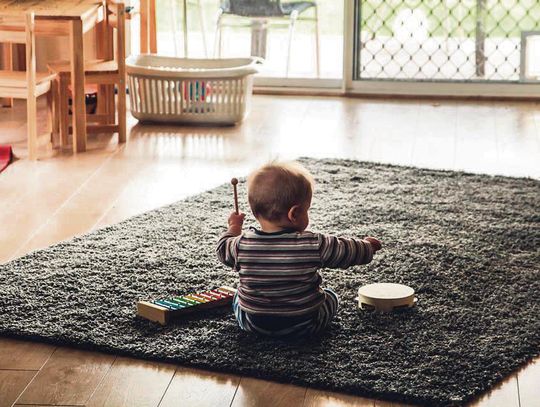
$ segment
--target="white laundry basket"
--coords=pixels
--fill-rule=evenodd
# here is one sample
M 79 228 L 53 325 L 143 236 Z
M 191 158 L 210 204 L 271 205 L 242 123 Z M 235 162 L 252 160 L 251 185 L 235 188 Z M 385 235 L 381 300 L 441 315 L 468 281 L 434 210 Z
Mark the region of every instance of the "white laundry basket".
M 142 121 L 212 124 L 233 124 L 241 122 L 248 113 L 251 101 L 253 81 L 253 74 L 258 72 L 257 65 L 261 60 L 257 58 L 215 59 L 189 59 L 160 56 L 149 54 L 130 56 L 126 62 L 132 116 Z

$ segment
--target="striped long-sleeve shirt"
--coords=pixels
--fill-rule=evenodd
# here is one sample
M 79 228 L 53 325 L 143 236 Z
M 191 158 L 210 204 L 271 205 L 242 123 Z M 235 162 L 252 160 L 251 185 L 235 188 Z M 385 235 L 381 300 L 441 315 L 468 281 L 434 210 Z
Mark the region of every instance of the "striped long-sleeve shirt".
M 226 232 L 220 238 L 217 245 L 218 259 L 226 265 L 234 268 L 239 272 L 240 282 L 238 289 L 239 306 L 246 312 L 259 315 L 299 316 L 308 314 L 317 310 L 324 300 L 324 294 L 320 286 L 322 279 L 317 270 L 321 268 L 347 268 L 353 265 L 366 264 L 372 260 L 373 252 L 371 244 L 367 241 L 351 238 L 346 238 L 305 231 L 301 232 L 290 230 L 273 233 L 267 233 L 253 229 L 249 229 L 237 237 Z

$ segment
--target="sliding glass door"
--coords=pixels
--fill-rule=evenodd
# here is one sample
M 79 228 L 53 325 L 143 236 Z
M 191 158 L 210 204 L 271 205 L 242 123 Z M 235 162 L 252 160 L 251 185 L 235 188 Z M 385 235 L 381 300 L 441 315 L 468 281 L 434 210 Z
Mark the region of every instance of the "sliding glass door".
M 347 86 L 350 90 L 368 93 L 440 94 L 528 96 L 539 95 L 540 63 L 540 2 L 536 0 L 351 0 L 347 10 L 349 14 L 349 66 Z

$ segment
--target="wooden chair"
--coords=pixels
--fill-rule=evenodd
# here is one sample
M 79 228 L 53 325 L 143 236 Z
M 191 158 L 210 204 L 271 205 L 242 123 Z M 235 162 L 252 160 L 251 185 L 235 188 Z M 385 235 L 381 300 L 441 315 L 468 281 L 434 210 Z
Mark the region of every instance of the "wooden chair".
M 87 133 L 118 133 L 120 143 L 126 142 L 126 108 L 125 31 L 125 7 L 123 3 L 112 0 L 105 0 L 104 5 L 105 12 L 104 23 L 104 28 L 100 33 L 100 46 L 102 50 L 103 58 L 85 62 L 85 85 L 98 85 L 99 91 L 97 114 L 87 114 Z M 58 122 L 61 145 L 67 144 L 70 131 L 69 108 L 68 104 L 70 92 L 70 61 L 60 61 L 49 64 L 49 71 L 57 74 L 56 82 L 58 90 L 55 105 L 58 111 Z M 117 106 L 115 110 L 115 84 L 117 89 Z M 116 46 L 115 48 L 112 32 L 116 32 Z
M 27 99 L 27 105 L 28 158 L 32 160 L 37 159 L 38 147 L 37 118 L 37 97 L 47 94 L 48 120 L 49 128 L 47 145 L 51 147 L 52 135 L 52 82 L 56 75 L 48 73 L 38 73 L 36 70 L 35 27 L 34 14 L 31 12 L 22 16 L 0 14 L 0 42 L 12 44 L 24 44 L 26 48 L 26 71 L 0 70 L 0 98 Z
M 252 19 L 252 27 L 256 27 L 258 25 L 262 31 L 263 35 L 262 41 L 252 41 L 252 55 L 266 58 L 266 38 L 267 20 L 272 19 L 280 19 L 287 18 L 289 22 L 289 29 L 285 76 L 289 77 L 292 43 L 296 23 L 300 15 L 313 7 L 315 16 L 312 20 L 315 26 L 315 40 L 316 74 L 320 78 L 320 40 L 319 29 L 318 6 L 315 0 L 305 1 L 291 1 L 283 2 L 280 0 L 222 0 L 218 12 L 217 25 L 214 49 L 214 54 L 221 58 L 222 46 L 223 15 L 229 15 Z M 252 38 L 255 33 L 252 28 Z M 257 25 L 253 24 L 256 21 Z

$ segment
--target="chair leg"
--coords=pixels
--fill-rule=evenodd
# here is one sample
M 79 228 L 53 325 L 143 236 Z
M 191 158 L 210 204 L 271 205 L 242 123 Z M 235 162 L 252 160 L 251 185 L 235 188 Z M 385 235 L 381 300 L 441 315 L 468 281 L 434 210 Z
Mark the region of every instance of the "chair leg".
M 184 58 L 189 58 L 189 53 L 188 46 L 189 48 L 188 37 L 188 25 L 187 12 L 188 14 L 187 5 L 187 0 L 182 0 L 183 6 L 183 10 L 184 14 L 183 19 L 183 38 Z
M 58 84 L 59 98 L 59 109 L 58 113 L 59 117 L 59 126 L 60 144 L 63 148 L 69 144 L 68 140 L 69 134 L 69 119 L 68 96 L 68 79 L 62 75 L 59 80 Z
M 110 124 L 114 124 L 115 122 L 116 107 L 115 102 L 115 86 L 113 85 L 106 85 L 106 101 L 105 99 L 107 114 L 107 118 L 106 123 Z
M 222 24 L 223 10 L 219 8 L 218 12 L 217 17 L 216 29 L 214 41 L 214 57 L 221 57 L 222 45 L 221 47 L 222 41 Z
M 47 132 L 50 138 L 50 146 L 53 147 L 55 146 L 55 128 L 53 108 L 53 86 L 47 93 L 46 95 L 47 101 Z
M 316 38 L 315 39 L 316 43 L 315 41 L 316 73 L 316 77 L 320 79 L 320 27 L 318 13 L 318 7 L 319 6 L 315 5 L 315 34 Z
M 171 32 L 173 36 L 174 56 L 177 57 L 179 56 L 178 42 L 177 27 L 178 20 L 177 15 L 177 4 L 175 0 L 170 0 L 170 5 L 169 3 L 170 11 L 170 16 L 172 28 Z
M 208 58 L 209 57 L 207 40 L 206 33 L 206 26 L 202 8 L 201 0 L 198 0 L 197 5 L 199 15 L 199 19 L 201 30 L 203 44 L 204 52 L 205 57 Z
M 126 85 L 124 80 L 120 80 L 120 82 L 118 85 L 118 131 L 119 143 L 126 143 Z
M 106 86 L 104 85 L 99 85 L 98 88 L 96 113 L 99 114 L 106 114 L 107 110 L 106 99 L 107 95 L 106 94 Z
M 31 161 L 37 159 L 38 136 L 37 135 L 37 102 L 36 97 L 29 97 L 27 100 L 27 118 L 28 140 L 28 156 Z
M 288 46 L 287 56 L 286 63 L 286 72 L 285 77 L 289 77 L 290 63 L 291 55 L 292 41 L 294 34 L 294 30 L 296 21 L 298 16 L 298 12 L 294 10 L 291 14 L 289 24 Z
M 52 113 L 52 133 L 56 139 L 56 143 L 55 146 L 62 146 L 60 136 L 60 98 L 59 83 L 58 79 L 54 79 L 51 84 L 51 89 L 52 101 L 51 105 Z

